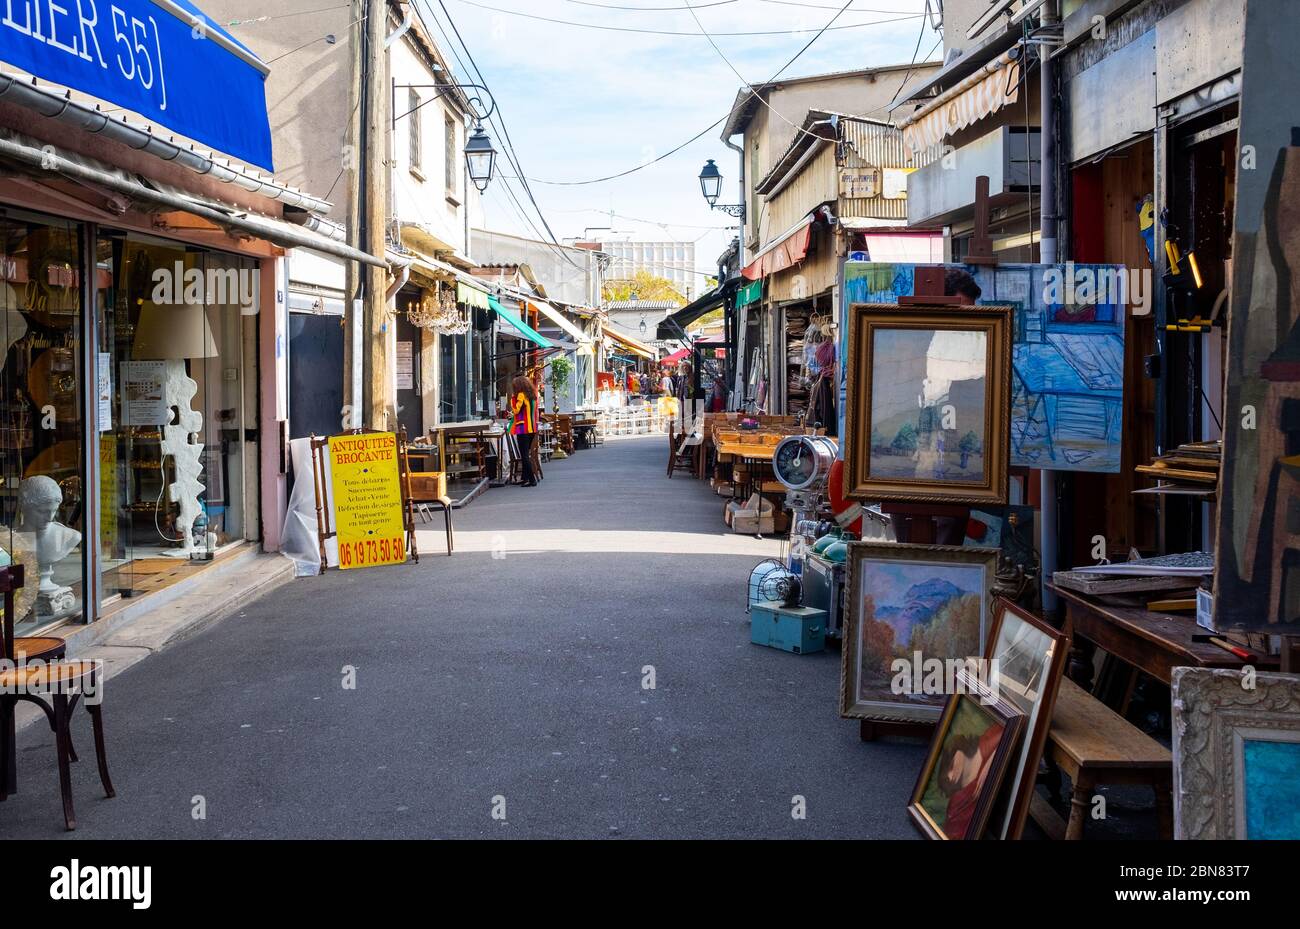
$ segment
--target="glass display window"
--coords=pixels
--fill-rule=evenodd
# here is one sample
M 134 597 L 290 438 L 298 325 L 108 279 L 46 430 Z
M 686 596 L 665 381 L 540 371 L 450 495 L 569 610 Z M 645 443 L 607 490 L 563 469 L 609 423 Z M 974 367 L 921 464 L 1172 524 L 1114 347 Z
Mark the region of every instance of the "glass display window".
M 0 383 L 0 564 L 22 563 L 27 581 L 17 600 L 17 629 L 21 635 L 62 621 L 83 619 L 85 584 L 84 412 L 80 388 L 82 338 L 80 232 L 79 224 L 0 209 L 0 332 L 5 348 Z

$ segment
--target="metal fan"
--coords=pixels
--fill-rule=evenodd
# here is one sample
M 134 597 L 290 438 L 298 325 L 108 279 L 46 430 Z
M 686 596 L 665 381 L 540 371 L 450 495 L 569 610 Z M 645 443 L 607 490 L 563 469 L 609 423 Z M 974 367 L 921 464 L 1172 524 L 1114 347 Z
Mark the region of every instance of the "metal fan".
M 750 575 L 747 608 L 757 604 L 777 603 L 786 606 L 798 606 L 802 593 L 802 585 L 799 577 L 790 571 L 782 562 L 770 559 L 762 562 L 754 568 Z

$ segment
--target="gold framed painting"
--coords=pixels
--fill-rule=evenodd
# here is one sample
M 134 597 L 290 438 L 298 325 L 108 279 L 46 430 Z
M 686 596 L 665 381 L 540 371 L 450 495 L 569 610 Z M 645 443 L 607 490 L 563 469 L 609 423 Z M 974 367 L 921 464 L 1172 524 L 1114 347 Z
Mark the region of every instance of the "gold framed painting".
M 881 722 L 929 723 L 940 719 L 954 668 L 977 664 L 983 653 L 992 609 L 990 589 L 994 583 L 999 550 L 950 546 L 859 542 L 849 545 L 848 570 L 849 599 L 842 639 L 841 716 Z
M 1025 724 L 1025 716 L 1011 703 L 995 696 L 972 677 L 958 672 L 958 693 L 949 698 L 907 810 L 918 827 L 931 839 L 977 839 L 981 837 L 1001 788 Z
M 844 494 L 856 501 L 1006 505 L 1008 496 L 1012 354 L 1011 307 L 854 304 L 849 313 Z

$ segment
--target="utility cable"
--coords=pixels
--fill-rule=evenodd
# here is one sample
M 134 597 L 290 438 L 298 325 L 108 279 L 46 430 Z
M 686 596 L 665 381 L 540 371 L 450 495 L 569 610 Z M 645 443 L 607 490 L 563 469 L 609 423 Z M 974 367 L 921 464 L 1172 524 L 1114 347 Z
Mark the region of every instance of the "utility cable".
M 458 0 L 466 5 L 487 11 L 510 15 L 548 23 L 596 30 L 680 37 L 699 37 L 699 33 L 668 30 L 658 30 L 634 27 L 621 27 L 571 21 L 492 6 L 471 0 Z M 727 32 L 716 34 L 727 37 L 752 37 L 793 35 L 815 33 L 819 35 L 828 28 L 818 29 L 795 29 Z M 900 16 L 892 19 L 846 24 L 829 28 L 835 31 L 862 28 L 926 16 L 923 13 Z
M 587 186 L 622 178 L 645 169 L 668 158 L 684 149 L 714 129 L 728 121 L 743 103 L 749 102 L 747 97 L 743 102 L 737 101 L 725 115 L 688 140 L 650 161 L 630 169 L 606 177 L 577 181 L 550 181 L 533 178 L 533 182 L 554 186 Z M 830 27 L 834 23 L 834 18 L 820 30 L 765 83 L 772 83 L 794 64 Z M 758 96 L 751 86 L 750 96 Z

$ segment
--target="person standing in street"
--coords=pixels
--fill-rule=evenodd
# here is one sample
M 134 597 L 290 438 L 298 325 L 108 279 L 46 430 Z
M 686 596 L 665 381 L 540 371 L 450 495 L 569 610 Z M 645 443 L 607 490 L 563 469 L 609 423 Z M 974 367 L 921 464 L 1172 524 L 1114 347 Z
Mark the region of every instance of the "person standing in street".
M 537 412 L 537 390 L 531 380 L 521 374 L 514 378 L 511 387 L 510 414 L 512 419 L 511 432 L 517 443 L 523 470 L 523 486 L 532 487 L 537 485 L 533 462 L 533 455 L 538 427 Z

